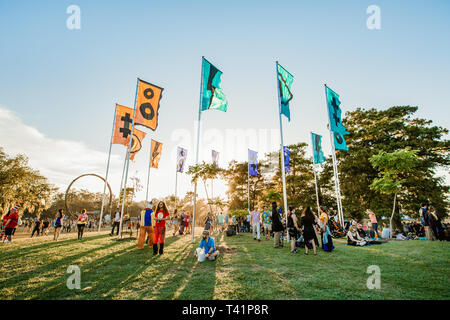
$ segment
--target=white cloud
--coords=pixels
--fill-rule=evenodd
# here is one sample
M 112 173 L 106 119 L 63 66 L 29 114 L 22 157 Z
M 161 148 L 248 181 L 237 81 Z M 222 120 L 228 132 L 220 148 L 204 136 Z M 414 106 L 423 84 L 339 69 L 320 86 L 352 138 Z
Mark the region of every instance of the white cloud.
M 13 156 L 20 153 L 26 155 L 29 159 L 30 166 L 38 170 L 54 184 L 62 190 L 66 189 L 71 180 L 80 175 L 86 173 L 94 173 L 104 176 L 107 157 L 106 153 L 91 149 L 85 143 L 81 142 L 50 138 L 46 136 L 33 127 L 26 125 L 15 115 L 13 111 L 0 107 L 0 146 L 4 149 L 6 153 Z M 111 160 L 111 168 L 115 171 L 120 172 L 121 168 L 121 160 L 117 155 L 112 155 Z M 89 181 L 86 183 L 81 181 L 79 186 L 86 187 L 95 186 L 96 191 L 101 190 L 101 181 Z

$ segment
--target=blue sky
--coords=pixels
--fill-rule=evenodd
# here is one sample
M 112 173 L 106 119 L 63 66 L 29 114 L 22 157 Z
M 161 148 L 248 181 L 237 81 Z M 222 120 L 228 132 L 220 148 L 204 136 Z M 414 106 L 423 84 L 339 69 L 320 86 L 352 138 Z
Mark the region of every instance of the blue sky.
M 194 122 L 197 118 L 199 96 L 201 56 L 205 57 L 223 71 L 222 86 L 229 101 L 229 112 L 209 111 L 202 113 L 202 133 L 217 130 L 217 136 L 226 136 L 226 129 L 277 130 L 278 126 L 275 68 L 276 59 L 294 75 L 290 124 L 283 119 L 285 144 L 310 141 L 310 131 L 324 135 L 324 152 L 329 155 L 330 149 L 326 126 L 327 120 L 323 83 L 327 84 L 340 95 L 344 112 L 360 107 L 385 108 L 396 105 L 419 105 L 419 116 L 432 120 L 436 124 L 450 129 L 449 109 L 447 104 L 450 68 L 450 1 L 215 1 L 0 1 L 0 107 L 13 112 L 15 119 L 25 126 L 33 128 L 49 139 L 56 139 L 82 144 L 85 150 L 104 153 L 105 164 L 115 102 L 133 107 L 136 76 L 165 88 L 161 102 L 159 128 L 144 140 L 144 148 L 129 169 L 146 182 L 145 166 L 150 137 L 162 141 L 164 146 L 160 169 L 152 171 L 152 195 L 159 196 L 172 192 L 175 177 L 173 153 L 178 144 L 189 148 L 188 162 L 193 161 L 194 151 L 188 140 L 173 138 L 189 131 L 192 143 L 195 137 Z M 65 177 L 57 168 L 47 168 L 51 179 L 62 188 L 76 172 L 95 171 L 103 175 L 105 168 L 87 161 Z M 81 30 L 66 29 L 67 8 L 72 3 L 81 8 Z M 368 30 L 366 8 L 373 4 L 381 8 L 381 30 Z M 113 186 L 117 189 L 124 146 L 113 146 Z M 16 136 L 4 141 L 0 135 L 0 144 L 11 152 L 29 153 Z M 244 161 L 248 148 L 257 149 L 255 143 L 247 139 L 234 157 Z M 180 177 L 180 194 L 190 187 L 187 176 Z M 210 148 L 206 148 L 200 158 L 209 161 Z M 38 150 L 29 157 L 31 162 L 40 155 Z M 226 162 L 225 148 L 221 150 L 224 166 Z M 217 189 L 222 195 L 226 187 L 222 185 Z M 58 159 L 59 153 L 55 148 L 54 158 Z

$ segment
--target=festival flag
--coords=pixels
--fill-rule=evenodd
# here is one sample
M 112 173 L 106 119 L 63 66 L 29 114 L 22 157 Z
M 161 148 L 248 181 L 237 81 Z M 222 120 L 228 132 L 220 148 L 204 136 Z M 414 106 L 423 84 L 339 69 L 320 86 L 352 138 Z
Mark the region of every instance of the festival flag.
M 293 76 L 286 70 L 282 66 L 277 63 L 278 80 L 279 84 L 278 86 L 279 90 L 279 95 L 281 108 L 280 112 L 287 117 L 290 122 L 290 115 L 289 102 L 293 99 L 293 95 L 291 91 L 291 87 L 293 80 Z
M 114 144 L 121 144 L 125 146 L 128 146 L 131 133 L 132 126 L 133 120 L 133 109 L 117 104 L 116 105 L 116 117 L 114 130 L 112 142 Z
M 311 133 L 312 139 L 312 145 L 314 161 L 314 164 L 320 164 L 326 161 L 326 159 L 323 153 L 321 143 L 322 136 L 317 134 Z
M 346 141 L 344 136 L 345 135 L 338 132 L 333 132 L 334 140 L 334 145 L 336 150 L 348 151 L 348 146 L 347 148 Z
M 177 153 L 177 172 L 183 173 L 184 169 L 184 165 L 187 157 L 187 150 L 183 148 L 179 147 L 178 146 Z
M 291 173 L 290 166 L 289 168 L 290 155 L 290 151 L 288 147 L 286 146 L 283 147 L 284 153 L 284 158 L 285 162 L 284 165 L 285 169 L 285 173 Z
M 341 103 L 339 99 L 339 95 L 332 90 L 326 86 L 326 95 L 329 114 L 329 119 L 330 127 L 331 131 L 340 133 L 344 135 L 349 133 L 343 125 L 341 120 L 341 116 L 342 112 L 340 106 Z
M 212 150 L 212 163 L 216 165 L 217 166 L 218 166 L 219 152 L 218 152 L 214 150 Z
M 146 135 L 146 133 L 142 131 L 135 128 L 134 127 L 133 134 L 133 138 L 131 142 L 130 156 L 130 160 L 134 161 L 134 159 L 138 152 L 141 150 L 142 146 L 142 142 Z
M 158 125 L 158 115 L 160 103 L 160 100 L 162 96 L 162 92 L 164 89 L 149 83 L 138 78 L 138 87 L 136 101 L 136 106 L 135 123 L 146 127 L 151 129 L 155 131 Z
M 258 175 L 257 166 L 257 152 L 249 149 L 248 152 L 248 167 L 249 175 L 253 176 L 257 176 Z
M 162 148 L 162 143 L 159 142 L 152 139 L 151 150 L 151 156 L 150 163 L 152 168 L 158 168 L 159 161 L 161 156 Z
M 202 97 L 201 110 L 215 109 L 220 110 L 226 112 L 228 103 L 225 95 L 222 90 L 219 86 L 221 79 L 222 72 L 204 58 L 203 57 L 202 66 L 202 73 L 203 77 L 202 82 Z

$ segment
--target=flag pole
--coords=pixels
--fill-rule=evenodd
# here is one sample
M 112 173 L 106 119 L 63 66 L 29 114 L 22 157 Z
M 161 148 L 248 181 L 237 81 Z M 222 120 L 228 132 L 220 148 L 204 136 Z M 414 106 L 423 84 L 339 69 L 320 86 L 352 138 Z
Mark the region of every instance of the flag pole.
M 174 213 L 177 208 L 177 183 L 178 171 L 178 167 L 176 162 L 175 182 L 175 198 Z
M 248 148 L 248 211 L 250 214 L 250 190 L 249 181 L 250 177 L 249 170 L 250 165 L 249 158 L 249 151 L 250 151 Z
M 311 131 L 311 136 L 312 146 L 311 144 L 313 151 L 313 168 L 315 183 L 316 196 L 317 208 L 318 209 L 317 213 L 320 217 L 320 207 L 319 196 L 317 178 L 316 169 L 317 167 L 314 160 L 314 146 L 313 135 Z
M 195 160 L 195 164 L 197 167 L 198 163 L 199 152 L 200 136 L 201 113 L 202 111 L 202 101 L 203 79 L 204 56 L 202 56 L 201 78 L 200 92 L 199 105 L 198 121 L 197 136 L 196 156 Z M 193 211 L 192 232 L 192 242 L 194 242 L 195 224 L 196 207 L 197 185 L 197 180 L 194 185 L 194 198 Z
M 146 204 L 148 203 L 149 187 L 150 174 L 151 166 L 151 162 L 152 146 L 152 141 L 151 139 L 150 143 L 149 162 L 148 175 L 147 180 L 146 197 Z
M 281 155 L 281 167 L 282 175 L 283 195 L 283 199 L 284 209 L 286 222 L 287 224 L 287 199 L 286 188 L 285 171 L 285 167 L 284 160 L 285 162 L 284 153 L 284 149 L 282 125 L 281 106 L 280 89 L 280 85 L 278 77 L 278 61 L 276 61 L 276 76 L 278 92 L 277 93 L 278 97 L 279 111 L 280 133 L 280 137 L 281 143 L 280 147 Z M 289 233 L 287 233 L 288 242 L 289 240 Z
M 108 157 L 106 170 L 104 187 L 102 200 L 101 211 L 100 215 L 98 232 L 102 231 L 101 230 L 104 206 L 106 189 L 108 177 L 110 162 L 113 138 L 115 124 L 117 109 L 117 103 L 116 105 L 114 115 L 112 130 L 110 142 Z
M 341 222 L 341 226 L 344 227 L 344 221 L 341 198 L 339 182 L 337 163 L 336 156 L 333 131 L 331 129 L 331 124 L 329 124 L 328 127 L 330 133 L 330 137 L 332 153 L 333 168 L 335 180 L 336 197 L 337 201 L 338 215 Z M 325 83 L 324 87 L 325 87 L 326 108 L 327 108 L 328 116 L 329 122 L 330 120 L 330 113 L 328 105 L 327 86 Z
M 124 181 L 123 186 L 124 186 L 122 203 L 119 230 L 119 234 L 118 238 L 120 239 L 121 237 L 123 222 L 123 217 L 125 201 L 126 192 L 127 184 L 128 173 L 130 156 L 131 146 L 133 138 L 134 125 L 135 121 L 135 114 L 137 98 L 139 79 L 137 79 L 136 90 L 134 105 L 132 127 L 130 135 L 130 140 L 128 146 L 127 155 L 126 168 Z

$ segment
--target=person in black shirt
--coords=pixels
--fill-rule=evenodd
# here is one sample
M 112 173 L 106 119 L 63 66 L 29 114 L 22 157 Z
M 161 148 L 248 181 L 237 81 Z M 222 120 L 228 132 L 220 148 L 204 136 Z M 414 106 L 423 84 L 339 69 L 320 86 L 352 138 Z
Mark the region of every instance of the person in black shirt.
M 272 203 L 272 230 L 274 233 L 274 248 L 279 248 L 283 247 L 283 244 L 280 239 L 281 235 L 281 234 L 284 230 L 280 215 L 277 209 L 277 205 L 275 201 L 273 202 Z
M 316 245 L 315 240 L 316 236 L 314 228 L 315 218 L 315 217 L 310 207 L 306 207 L 302 213 L 301 220 L 301 224 L 303 227 L 303 235 L 305 243 L 305 255 L 308 255 L 308 244 L 311 243 L 313 248 L 314 255 L 317 255 Z

